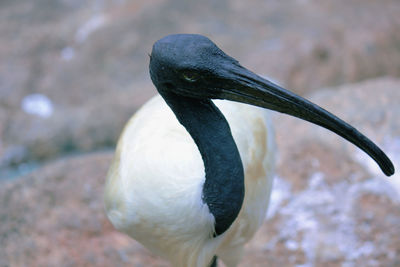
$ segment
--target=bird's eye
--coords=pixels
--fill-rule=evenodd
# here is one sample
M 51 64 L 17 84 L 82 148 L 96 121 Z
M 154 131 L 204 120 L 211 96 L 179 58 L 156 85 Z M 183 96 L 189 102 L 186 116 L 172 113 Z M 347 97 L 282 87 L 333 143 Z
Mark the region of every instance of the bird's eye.
M 186 81 L 190 82 L 194 82 L 198 80 L 199 76 L 197 74 L 189 72 L 185 72 L 184 74 L 183 72 L 183 77 Z

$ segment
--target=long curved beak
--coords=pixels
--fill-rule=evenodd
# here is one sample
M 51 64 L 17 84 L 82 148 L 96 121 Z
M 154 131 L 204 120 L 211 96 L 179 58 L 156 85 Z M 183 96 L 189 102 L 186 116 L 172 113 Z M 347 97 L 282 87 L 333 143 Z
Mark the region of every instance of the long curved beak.
M 300 118 L 328 129 L 346 139 L 364 151 L 377 162 L 384 174 L 391 176 L 395 170 L 393 164 L 383 151 L 369 139 L 353 127 L 339 118 L 315 104 L 259 76 L 239 65 L 236 65 L 226 73 L 222 90 L 221 98 L 253 105 L 273 110 Z

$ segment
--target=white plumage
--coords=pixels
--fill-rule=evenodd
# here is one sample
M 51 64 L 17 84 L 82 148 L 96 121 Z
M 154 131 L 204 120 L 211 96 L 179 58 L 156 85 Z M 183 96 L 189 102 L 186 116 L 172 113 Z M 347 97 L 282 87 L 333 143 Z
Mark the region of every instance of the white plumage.
M 121 136 L 117 148 L 108 176 L 105 192 L 106 214 L 117 229 L 129 235 L 157 254 L 168 259 L 177 267 L 198 266 L 207 266 L 214 255 L 218 255 L 227 266 L 237 266 L 243 246 L 254 234 L 263 222 L 268 205 L 274 168 L 274 140 L 267 110 L 252 106 L 228 101 L 214 101 L 228 121 L 242 160 L 245 172 L 245 198 L 239 216 L 225 233 L 215 238 L 212 238 L 214 219 L 207 206 L 202 200 L 202 190 L 205 179 L 204 166 L 199 150 L 186 129 L 179 123 L 174 114 L 159 95 L 149 101 L 130 119 Z

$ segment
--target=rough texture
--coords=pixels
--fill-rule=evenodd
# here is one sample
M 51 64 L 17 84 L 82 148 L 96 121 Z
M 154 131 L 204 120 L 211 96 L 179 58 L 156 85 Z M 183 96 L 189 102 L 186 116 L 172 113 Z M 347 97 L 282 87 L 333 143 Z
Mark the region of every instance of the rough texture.
M 308 266 L 396 266 L 400 264 L 400 243 L 396 237 L 400 234 L 399 224 L 400 220 L 400 136 L 398 116 L 400 112 L 399 102 L 400 98 L 400 79 L 383 78 L 317 92 L 310 97 L 312 101 L 333 112 L 356 127 L 380 145 L 392 160 L 398 172 L 390 178 L 385 177 L 375 163 L 354 146 L 324 129 L 285 115 L 278 115 L 274 118 L 279 150 L 278 171 L 274 186 L 268 219 L 247 249 L 248 255 L 243 262 L 243 266 L 292 266 L 304 264 Z
M 1 222 L 0 227 L 0 266 L 149 266 L 150 262 L 153 266 L 164 266 L 146 250 L 126 236 L 114 230 L 106 218 L 103 206 L 102 195 L 106 172 L 112 156 L 111 151 L 67 158 L 50 163 L 29 175 L 14 182 L 3 183 L 0 192 L 0 200 L 3 204 L 0 213 Z
M 255 237 L 247 246 L 241 266 L 400 266 L 400 243 L 398 237 L 400 233 L 400 177 L 398 173 L 389 180 L 383 176 L 373 163 L 369 162 L 361 152 L 329 132 L 302 121 L 278 114 L 274 118 L 279 149 L 278 176 L 274 185 L 271 204 L 266 221 Z M 0 189 L 0 219 L 0 266 L 169 266 L 166 262 L 154 256 L 140 245 L 126 236 L 115 231 L 105 218 L 102 201 L 102 190 L 107 169 L 111 159 L 111 151 L 68 157 L 52 162 L 16 181 L 2 182 Z M 311 99 L 347 120 L 381 145 L 399 169 L 400 163 L 400 124 L 397 118 L 400 114 L 400 79 L 384 78 L 321 91 L 312 95 Z
M 0 2 L 0 167 L 14 166 L 22 162 L 46 160 L 71 151 L 89 151 L 114 144 L 125 121 L 142 102 L 155 92 L 148 77 L 148 54 L 154 41 L 168 34 L 183 32 L 199 33 L 208 36 L 229 54 L 235 57 L 244 65 L 260 74 L 265 74 L 298 93 L 303 94 L 325 86 L 337 85 L 385 75 L 400 76 L 400 2 L 396 0 L 330 0 L 326 1 L 306 0 L 278 1 L 270 0 L 232 1 L 158 0 L 154 1 L 136 0 L 115 1 L 39 0 L 34 2 L 25 0 L 10 0 Z M 41 115 L 27 114 L 21 107 L 25 97 L 38 92 L 47 97 L 53 106 Z

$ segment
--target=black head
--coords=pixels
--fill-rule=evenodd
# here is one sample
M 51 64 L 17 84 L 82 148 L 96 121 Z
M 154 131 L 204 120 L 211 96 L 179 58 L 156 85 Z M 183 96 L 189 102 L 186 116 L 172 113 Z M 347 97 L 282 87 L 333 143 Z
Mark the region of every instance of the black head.
M 167 91 L 195 98 L 221 98 L 221 86 L 223 82 L 229 75 L 226 71 L 239 64 L 236 60 L 228 56 L 209 39 L 205 36 L 194 34 L 178 34 L 167 36 L 161 39 L 154 44 L 150 58 L 150 72 L 151 78 L 160 93 Z
M 245 103 L 270 109 L 300 118 L 321 126 L 334 132 L 356 145 L 372 157 L 379 165 L 386 175 L 392 175 L 394 171 L 394 166 L 388 157 L 370 140 L 353 127 L 322 108 L 299 96 L 257 75 L 243 67 L 234 59 L 228 56 L 209 39 L 200 35 L 184 34 L 166 36 L 154 44 L 150 62 L 150 74 L 153 82 L 162 96 L 171 95 L 179 95 L 192 98 L 201 99 L 220 98 Z

